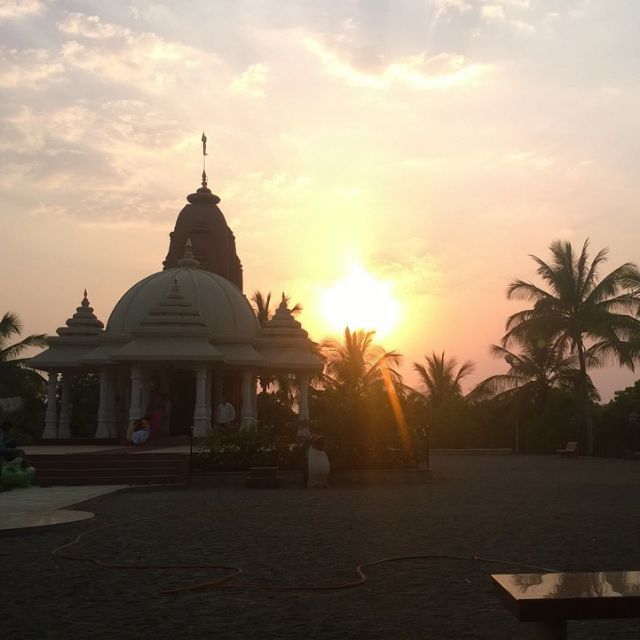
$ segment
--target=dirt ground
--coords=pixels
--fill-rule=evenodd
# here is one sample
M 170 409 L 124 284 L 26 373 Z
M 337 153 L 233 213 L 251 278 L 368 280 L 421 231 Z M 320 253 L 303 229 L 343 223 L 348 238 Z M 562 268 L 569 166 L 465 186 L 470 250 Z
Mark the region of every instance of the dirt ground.
M 640 462 L 581 458 L 576 460 L 533 456 L 442 456 L 432 459 L 433 477 L 423 484 L 354 485 L 311 491 L 300 488 L 252 491 L 240 488 L 145 490 L 108 495 L 76 507 L 96 512 L 96 519 L 46 530 L 14 532 L 0 536 L 2 571 L 2 636 L 26 639 L 176 639 L 189 638 L 244 639 L 260 638 L 361 639 L 509 639 L 521 637 L 521 626 L 494 596 L 489 577 L 492 573 L 529 572 L 519 562 L 562 570 L 640 569 Z M 52 550 L 86 531 L 93 531 L 67 552 L 112 563 L 183 564 L 225 564 L 243 570 L 225 588 L 165 595 L 158 592 L 222 577 L 221 570 L 118 570 L 52 556 Z M 236 586 L 249 583 L 260 587 L 336 585 L 356 580 L 355 566 L 387 557 L 416 554 L 479 556 L 514 564 L 490 564 L 467 559 L 431 559 L 379 565 L 367 570 L 367 583 L 354 589 L 322 591 L 284 591 Z M 569 638 L 638 638 L 640 621 L 570 622 Z

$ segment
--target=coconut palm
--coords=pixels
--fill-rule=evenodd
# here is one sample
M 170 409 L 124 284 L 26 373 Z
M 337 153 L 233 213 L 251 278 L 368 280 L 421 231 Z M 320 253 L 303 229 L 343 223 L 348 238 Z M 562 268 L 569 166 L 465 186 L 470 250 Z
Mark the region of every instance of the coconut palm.
M 276 383 L 278 387 L 278 393 L 280 400 L 286 403 L 291 403 L 295 394 L 295 390 L 292 386 L 290 376 L 283 375 L 277 376 L 267 374 L 263 372 L 258 377 L 263 392 L 265 392 L 270 385 Z M 254 310 L 260 327 L 265 327 L 274 314 L 270 307 L 272 295 L 270 291 L 266 295 L 257 289 L 251 299 L 254 304 Z M 297 303 L 289 310 L 294 316 L 299 314 L 304 309 L 301 304 Z M 288 307 L 291 299 L 283 291 L 281 301 Z
M 27 396 L 39 393 L 43 390 L 44 381 L 35 371 L 25 368 L 25 359 L 18 357 L 27 349 L 33 347 L 46 347 L 46 336 L 42 334 L 38 335 L 30 335 L 12 344 L 9 342 L 12 337 L 20 335 L 22 328 L 21 322 L 16 314 L 7 311 L 0 321 L 0 397 L 11 396 Z
M 461 383 L 462 379 L 473 372 L 474 364 L 469 360 L 459 365 L 456 358 L 446 358 L 444 350 L 439 357 L 434 351 L 431 356 L 425 355 L 425 364 L 414 363 L 414 370 L 418 373 L 425 392 L 423 394 L 432 408 L 440 406 L 445 399 L 452 397 L 463 397 Z
M 266 295 L 257 289 L 251 299 L 254 304 L 254 308 L 259 324 L 263 328 L 272 317 L 274 312 L 270 308 L 272 294 L 269 291 Z M 299 314 L 303 309 L 302 305 L 296 303 L 290 310 L 294 316 Z M 290 297 L 283 292 L 281 300 L 288 306 L 290 302 Z
M 640 340 L 640 322 L 636 317 L 640 311 L 640 272 L 634 263 L 624 263 L 599 280 L 599 269 L 606 260 L 608 251 L 604 248 L 590 261 L 588 251 L 589 241 L 585 241 L 580 253 L 576 255 L 571 243 L 556 240 L 550 246 L 552 260 L 548 263 L 535 256 L 531 256 L 538 266 L 537 272 L 547 286 L 548 291 L 528 281 L 514 280 L 507 288 L 507 298 L 531 301 L 533 307 L 514 314 L 508 318 L 502 343 L 504 347 L 526 340 L 526 335 L 544 335 L 549 337 L 560 351 L 567 351 L 578 356 L 578 371 L 577 397 L 587 428 L 587 449 L 589 454 L 593 454 L 593 427 L 589 397 L 588 364 L 587 349 L 597 362 L 613 358 L 621 365 L 634 369 L 634 359 L 638 354 L 637 346 Z
M 556 345 L 546 340 L 528 337 L 517 353 L 499 345 L 490 345 L 490 352 L 494 357 L 505 360 L 510 367 L 507 373 L 493 375 L 480 382 L 467 396 L 469 400 L 474 401 L 492 398 L 509 398 L 514 400 L 530 398 L 536 406 L 543 407 L 552 388 L 574 391 L 579 377 L 578 359 L 576 355 L 567 354 Z M 599 399 L 597 392 L 589 376 L 588 385 L 592 399 Z M 587 362 L 594 367 L 596 358 L 591 352 L 587 351 Z
M 344 340 L 326 339 L 321 342 L 320 349 L 326 360 L 324 380 L 326 386 L 335 389 L 340 388 L 362 398 L 371 387 L 385 385 L 385 379 L 396 387 L 401 386 L 401 378 L 396 368 L 400 363 L 401 355 L 394 351 L 386 351 L 380 346 L 374 343 L 375 331 L 356 330 L 352 331 L 347 326 L 344 333 Z

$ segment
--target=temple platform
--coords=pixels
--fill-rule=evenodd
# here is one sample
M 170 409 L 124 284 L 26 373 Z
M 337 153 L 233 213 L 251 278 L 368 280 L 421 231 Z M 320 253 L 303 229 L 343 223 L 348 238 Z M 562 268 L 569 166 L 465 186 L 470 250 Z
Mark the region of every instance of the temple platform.
M 29 461 L 36 469 L 35 484 L 42 486 L 75 485 L 147 485 L 151 484 L 164 485 L 187 485 L 189 475 L 189 443 L 169 441 L 153 443 L 137 446 L 132 445 L 42 444 L 23 447 Z

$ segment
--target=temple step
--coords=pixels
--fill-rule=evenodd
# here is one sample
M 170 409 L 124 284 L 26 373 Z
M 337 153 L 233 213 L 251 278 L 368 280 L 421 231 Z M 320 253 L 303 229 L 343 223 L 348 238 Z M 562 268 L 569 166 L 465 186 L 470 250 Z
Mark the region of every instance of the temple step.
M 248 488 L 280 488 L 280 480 L 278 476 L 279 467 L 251 467 L 249 475 L 247 476 L 245 486 Z
M 189 469 L 189 456 L 185 454 L 120 453 L 102 454 L 92 454 L 37 454 L 29 456 L 29 461 L 36 469 L 35 483 L 42 486 L 65 485 L 130 484 L 134 485 L 149 484 L 177 484 L 184 485 L 188 483 Z

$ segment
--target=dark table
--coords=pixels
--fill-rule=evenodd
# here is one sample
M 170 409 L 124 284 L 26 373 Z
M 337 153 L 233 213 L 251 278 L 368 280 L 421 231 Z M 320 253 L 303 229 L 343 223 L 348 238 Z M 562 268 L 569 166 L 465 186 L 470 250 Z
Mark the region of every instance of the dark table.
M 543 639 L 563 640 L 567 638 L 566 621 L 572 619 L 640 618 L 640 571 L 615 571 L 609 572 L 554 573 L 530 574 L 498 574 L 491 577 L 498 596 L 508 609 L 522 622 L 532 623 L 527 630 L 531 636 Z

